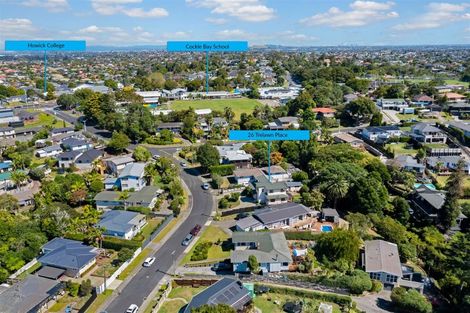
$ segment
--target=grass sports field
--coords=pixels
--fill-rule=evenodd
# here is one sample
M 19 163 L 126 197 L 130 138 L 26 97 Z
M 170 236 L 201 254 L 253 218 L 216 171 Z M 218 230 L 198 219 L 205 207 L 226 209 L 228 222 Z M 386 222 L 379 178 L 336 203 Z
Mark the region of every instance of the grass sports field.
M 180 100 L 172 101 L 168 106 L 168 108 L 177 111 L 187 109 L 191 107 L 194 109 L 210 109 L 214 110 L 223 111 L 225 107 L 231 107 L 235 114 L 235 118 L 239 120 L 241 113 L 251 113 L 256 105 L 262 104 L 256 100 L 245 98 L 236 98 L 234 99 L 227 99 L 205 100 Z

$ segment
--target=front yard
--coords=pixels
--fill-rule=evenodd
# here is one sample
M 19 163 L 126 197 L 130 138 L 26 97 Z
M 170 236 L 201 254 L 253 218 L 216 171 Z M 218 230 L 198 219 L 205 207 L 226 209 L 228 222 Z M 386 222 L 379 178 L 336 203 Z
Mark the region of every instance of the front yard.
M 222 260 L 230 256 L 230 245 L 228 241 L 229 237 L 222 229 L 216 226 L 210 226 L 206 227 L 197 242 L 185 256 L 181 262 L 181 265 L 183 265 L 191 262 L 191 256 L 193 255 L 194 251 L 198 245 L 206 242 L 211 243 L 210 249 L 209 247 L 206 261 L 207 260 Z
M 414 156 L 417 154 L 418 150 L 411 148 L 412 149 L 407 148 L 408 144 L 409 143 L 391 143 L 393 144 L 388 144 L 387 143 L 386 148 L 389 148 L 394 152 L 395 156 L 402 155 L 409 155 Z
M 303 312 L 318 312 L 318 308 L 321 302 L 325 302 L 310 298 L 297 297 L 276 293 L 266 293 L 268 294 L 257 295 L 253 300 L 255 307 L 261 310 L 262 313 L 284 313 L 283 306 L 286 302 L 297 302 L 302 301 L 304 305 L 303 306 Z M 327 303 L 333 306 L 333 313 L 339 313 L 341 312 L 340 308 L 337 304 Z

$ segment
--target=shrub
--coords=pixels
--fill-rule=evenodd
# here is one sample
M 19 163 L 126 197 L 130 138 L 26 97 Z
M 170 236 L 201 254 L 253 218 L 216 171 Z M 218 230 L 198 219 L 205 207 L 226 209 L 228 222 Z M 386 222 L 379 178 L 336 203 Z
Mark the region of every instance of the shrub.
M 299 240 L 314 241 L 318 239 L 321 234 L 315 233 L 313 233 L 309 231 L 287 231 L 289 232 L 285 232 L 285 235 L 287 240 Z
M 78 294 L 80 297 L 84 297 L 90 295 L 92 291 L 92 285 L 90 279 L 83 280 L 79 287 L 78 292 Z
M 383 284 L 378 280 L 372 280 L 372 287 L 370 291 L 373 292 L 377 293 L 380 292 L 383 288 Z
M 66 282 L 66 286 L 65 288 L 67 292 L 68 292 L 70 296 L 75 297 L 78 295 L 80 285 L 69 280 L 69 281 Z
M 356 294 L 361 294 L 365 291 L 371 290 L 373 286 L 370 278 L 368 274 L 361 270 L 354 270 L 351 275 L 345 275 L 340 277 L 338 281 L 344 287 L 348 288 L 351 293 Z
M 417 291 L 413 289 L 407 290 L 401 287 L 395 287 L 392 292 L 391 297 L 392 302 L 400 312 L 413 313 L 428 313 L 432 312 L 432 306 L 426 298 Z
M 229 204 L 227 198 L 223 197 L 225 198 L 220 199 L 218 207 L 221 209 L 225 209 L 228 208 Z
M 219 165 L 211 166 L 210 168 L 210 172 L 212 175 L 217 174 L 215 175 L 225 176 L 232 175 L 235 168 L 236 167 L 232 164 L 227 164 L 229 165 Z
M 208 257 L 208 252 L 210 248 L 213 245 L 211 244 L 213 243 L 205 241 L 207 242 L 202 242 L 197 244 L 191 256 L 191 261 L 199 261 L 206 260 Z
M 127 240 L 114 237 L 104 237 L 102 244 L 103 248 L 116 250 L 117 251 L 121 250 L 123 248 L 128 248 L 132 250 L 136 250 L 138 248 L 142 246 L 142 242 L 141 242 L 134 240 Z
M 228 200 L 232 202 L 236 202 L 238 201 L 240 197 L 240 193 L 236 192 L 234 194 L 233 192 L 230 196 Z

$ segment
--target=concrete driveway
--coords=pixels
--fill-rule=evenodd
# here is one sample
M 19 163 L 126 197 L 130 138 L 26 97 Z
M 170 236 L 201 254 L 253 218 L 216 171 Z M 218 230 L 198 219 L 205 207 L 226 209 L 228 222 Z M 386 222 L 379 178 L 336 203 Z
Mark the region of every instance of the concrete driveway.
M 391 292 L 390 290 L 383 290 L 377 294 L 368 294 L 364 296 L 358 297 L 352 297 L 357 304 L 357 308 L 368 313 L 383 313 L 394 312 L 392 308 L 391 302 L 390 298 Z

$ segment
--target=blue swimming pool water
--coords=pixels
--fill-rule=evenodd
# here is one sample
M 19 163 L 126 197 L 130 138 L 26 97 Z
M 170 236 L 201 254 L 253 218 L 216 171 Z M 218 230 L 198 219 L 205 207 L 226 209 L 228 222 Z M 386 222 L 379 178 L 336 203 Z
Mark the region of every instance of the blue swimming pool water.
M 322 225 L 321 227 L 321 231 L 324 232 L 331 232 L 333 230 L 332 226 L 328 225 Z

